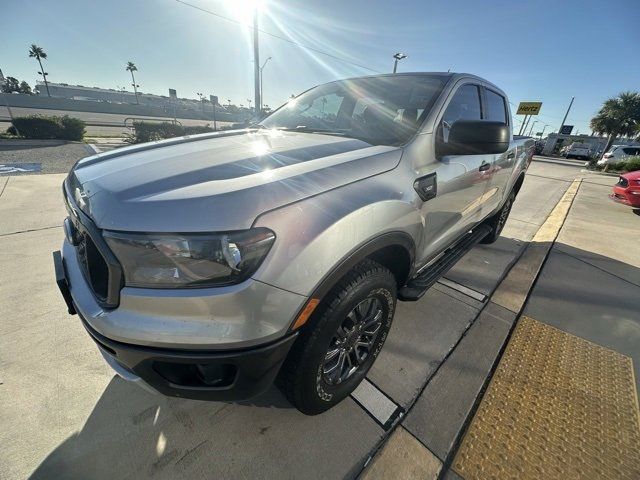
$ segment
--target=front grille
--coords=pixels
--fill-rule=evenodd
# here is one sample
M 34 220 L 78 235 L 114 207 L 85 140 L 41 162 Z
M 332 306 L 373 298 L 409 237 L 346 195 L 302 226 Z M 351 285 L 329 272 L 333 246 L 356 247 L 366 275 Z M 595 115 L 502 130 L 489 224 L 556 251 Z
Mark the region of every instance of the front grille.
M 627 179 L 623 177 L 619 177 L 619 182 L 618 180 L 617 186 L 623 187 L 627 187 L 628 185 L 628 181 Z
M 77 258 L 84 276 L 99 304 L 105 308 L 118 308 L 120 297 L 120 291 L 123 285 L 123 278 L 122 267 L 103 239 L 102 232 L 94 223 L 75 203 L 73 199 L 68 193 L 68 178 L 63 187 L 65 202 L 70 217 L 66 223 L 65 233 L 69 242 L 75 247 Z
M 76 248 L 79 261 L 83 269 L 85 276 L 94 292 L 100 301 L 105 302 L 108 296 L 109 274 L 108 266 L 93 240 L 87 232 L 82 232 L 79 236 Z

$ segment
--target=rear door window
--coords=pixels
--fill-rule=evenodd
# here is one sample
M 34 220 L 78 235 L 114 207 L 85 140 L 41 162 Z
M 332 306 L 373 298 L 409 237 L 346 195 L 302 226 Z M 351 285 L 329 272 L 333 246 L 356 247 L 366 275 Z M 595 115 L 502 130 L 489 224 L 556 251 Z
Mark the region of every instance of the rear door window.
M 507 123 L 507 114 L 506 105 L 504 97 L 493 91 L 485 88 L 485 98 L 486 102 L 485 109 L 485 119 L 493 121 L 497 121 Z

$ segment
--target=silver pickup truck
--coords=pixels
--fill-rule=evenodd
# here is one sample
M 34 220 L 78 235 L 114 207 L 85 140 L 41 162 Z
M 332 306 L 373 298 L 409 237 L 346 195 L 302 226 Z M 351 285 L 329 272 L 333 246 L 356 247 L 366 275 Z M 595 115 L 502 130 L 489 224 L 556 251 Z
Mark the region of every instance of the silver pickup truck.
M 65 239 L 61 252 L 54 252 L 56 279 L 71 314 L 77 313 L 106 360 L 120 376 L 163 394 L 186 398 L 220 400 L 244 399 L 265 391 L 275 380 L 294 406 L 306 414 L 319 414 L 349 395 L 364 378 L 384 344 L 393 319 L 397 300 L 415 301 L 474 244 L 495 242 L 502 230 L 533 154 L 534 140 L 514 137 L 507 95 L 491 83 L 469 74 L 412 73 L 364 77 L 328 83 L 308 90 L 250 128 L 167 140 L 120 149 L 79 160 L 64 182 L 63 192 L 69 215 L 64 223 Z

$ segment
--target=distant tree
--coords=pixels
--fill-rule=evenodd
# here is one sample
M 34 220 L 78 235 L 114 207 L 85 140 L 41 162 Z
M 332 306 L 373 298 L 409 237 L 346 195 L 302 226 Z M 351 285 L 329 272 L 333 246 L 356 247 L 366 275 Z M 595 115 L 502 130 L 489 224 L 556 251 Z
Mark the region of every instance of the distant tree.
M 41 60 L 43 59 L 47 59 L 47 55 L 45 51 L 40 47 L 34 44 L 32 44 L 29 50 L 29 58 L 36 58 L 40 66 L 40 70 L 38 73 L 42 75 L 44 80 L 47 93 L 49 97 L 51 96 L 49 91 L 47 77 L 48 73 L 43 68 Z
M 608 135 L 608 140 L 604 152 L 608 151 L 615 140 L 619 136 L 636 136 L 640 126 L 640 93 L 636 92 L 624 92 L 616 97 L 606 100 L 598 113 L 591 119 L 590 126 L 595 133 Z
M 31 87 L 27 82 L 23 80 L 20 83 L 19 89 L 20 93 L 27 94 L 31 95 L 33 93 Z
M 130 71 L 132 78 L 132 87 L 133 85 L 136 101 L 136 103 L 139 104 L 137 89 L 138 85 L 136 83 L 134 75 L 134 71 L 138 70 L 136 66 L 132 61 L 128 61 L 125 70 Z
M 14 77 L 9 76 L 4 79 L 6 80 L 5 81 L 3 85 L 2 83 L 2 93 L 7 93 L 20 92 L 20 84 L 18 80 Z

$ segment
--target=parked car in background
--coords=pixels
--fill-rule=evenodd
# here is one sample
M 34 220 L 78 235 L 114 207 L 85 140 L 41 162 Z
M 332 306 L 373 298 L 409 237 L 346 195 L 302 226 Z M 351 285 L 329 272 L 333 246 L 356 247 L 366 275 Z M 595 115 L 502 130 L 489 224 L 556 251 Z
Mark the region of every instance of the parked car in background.
M 586 143 L 574 142 L 567 150 L 565 155 L 567 159 L 573 158 L 580 159 L 588 160 L 591 155 L 591 146 Z
M 636 156 L 640 156 L 640 146 L 618 145 L 613 145 L 609 151 L 610 152 L 605 153 L 602 159 L 601 159 L 596 163 L 599 165 L 615 164 L 626 160 L 630 157 Z
M 610 196 L 611 199 L 619 203 L 636 208 L 640 208 L 640 171 L 626 173 L 621 175 L 618 182 L 613 186 L 613 192 Z

